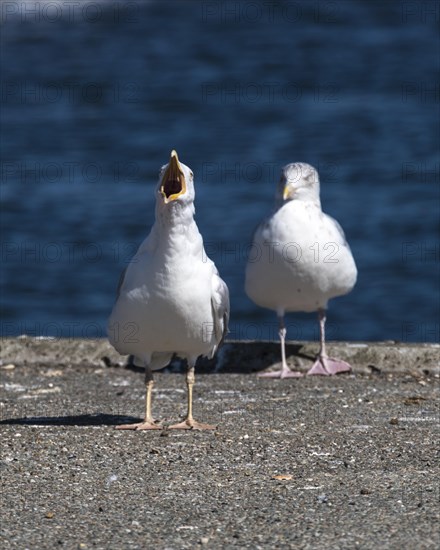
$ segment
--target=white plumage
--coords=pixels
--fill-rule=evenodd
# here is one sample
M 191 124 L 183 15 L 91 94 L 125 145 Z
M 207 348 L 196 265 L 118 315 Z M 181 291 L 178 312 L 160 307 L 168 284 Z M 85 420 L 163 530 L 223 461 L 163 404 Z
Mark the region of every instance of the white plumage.
M 206 429 L 211 427 L 195 421 L 192 417 L 192 387 L 194 383 L 194 368 L 197 358 L 201 355 L 212 357 L 226 334 L 229 315 L 229 293 L 214 264 L 207 256 L 204 250 L 202 237 L 194 220 L 194 188 L 192 171 L 178 160 L 177 154 L 173 150 L 169 164 L 162 168 L 157 188 L 156 219 L 151 231 L 140 247 L 121 277 L 117 299 L 110 317 L 108 330 L 110 342 L 120 354 L 134 354 L 136 364 L 144 364 L 146 369 L 147 399 L 145 420 L 141 423 L 118 427 L 128 429 L 154 429 L 158 427 L 151 416 L 152 371 L 160 369 L 167 365 L 175 354 L 188 361 L 188 414 L 185 421 L 170 428 L 184 428 Z
M 333 374 L 350 370 L 350 366 L 342 361 L 328 358 L 325 352 L 325 310 L 330 299 L 348 293 L 354 286 L 357 276 L 356 266 L 343 232 L 337 221 L 322 212 L 319 194 L 319 179 L 316 170 L 310 165 L 303 163 L 294 163 L 286 166 L 283 170 L 277 193 L 277 203 L 274 213 L 259 225 L 253 237 L 253 251 L 246 268 L 246 293 L 256 304 L 276 311 L 279 317 L 282 354 L 282 371 L 263 374 L 268 376 L 281 378 L 300 375 L 288 369 L 285 359 L 284 343 L 285 339 L 284 314 L 289 311 L 319 312 L 321 331 L 321 347 L 317 361 L 307 374 Z

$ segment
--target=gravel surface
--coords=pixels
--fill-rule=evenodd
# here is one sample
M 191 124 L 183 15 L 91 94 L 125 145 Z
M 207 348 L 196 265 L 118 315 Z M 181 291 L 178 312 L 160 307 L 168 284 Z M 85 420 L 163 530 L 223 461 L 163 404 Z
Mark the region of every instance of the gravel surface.
M 214 432 L 124 432 L 114 430 L 114 425 L 142 417 L 144 402 L 143 374 L 136 369 L 117 366 L 108 361 L 95 365 L 43 362 L 30 364 L 2 362 L 1 371 L 1 507 L 2 549 L 80 549 L 283 548 L 331 549 L 336 548 L 437 548 L 439 537 L 438 435 L 439 431 L 438 373 L 382 373 L 380 366 L 370 372 L 329 378 L 262 380 L 252 374 L 230 373 L 201 374 L 195 379 L 195 419 L 219 425 Z M 185 410 L 186 399 L 184 377 L 178 373 L 157 373 L 152 413 L 166 424 L 177 421 Z

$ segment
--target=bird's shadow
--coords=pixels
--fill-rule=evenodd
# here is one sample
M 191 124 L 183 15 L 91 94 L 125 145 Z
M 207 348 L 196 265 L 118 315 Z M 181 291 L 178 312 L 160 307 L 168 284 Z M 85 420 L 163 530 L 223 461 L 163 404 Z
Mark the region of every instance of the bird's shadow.
M 264 370 L 273 365 L 281 361 L 281 357 L 280 344 L 275 342 L 253 342 L 251 346 L 232 344 L 226 341 L 213 358 L 200 357 L 197 362 L 196 367 L 197 374 L 229 373 L 242 374 L 254 374 Z M 293 356 L 301 362 L 303 359 L 306 363 L 314 361 L 315 357 L 302 351 L 303 345 L 299 344 L 286 343 L 286 355 L 289 357 Z M 174 355 L 169 365 L 160 371 L 174 373 L 185 373 L 187 362 L 175 355 Z M 129 356 L 124 368 L 133 372 L 140 373 L 144 373 L 145 369 L 134 364 L 134 360 L 133 356 Z
M 228 373 L 245 374 L 254 374 L 280 362 L 280 351 L 279 344 L 270 342 L 255 342 L 250 346 L 233 346 L 226 342 L 213 359 L 200 358 L 196 366 L 198 374 Z M 0 420 L 0 425 L 45 426 L 86 426 L 90 427 L 107 426 L 116 426 L 121 424 L 139 422 L 141 418 L 131 416 L 99 413 L 46 417 L 48 416 L 36 416 L 17 418 L 11 418 Z M 286 347 L 286 355 L 309 361 L 315 359 L 310 355 L 302 352 L 303 345 L 288 343 Z M 166 372 L 181 373 L 186 372 L 186 361 L 174 356 L 169 366 L 162 370 Z M 134 364 L 132 355 L 123 367 L 137 373 L 144 373 L 145 369 Z
M 46 416 L 36 417 L 13 418 L 0 420 L 0 425 L 17 425 L 40 426 L 116 426 L 125 423 L 140 422 L 141 418 L 124 415 L 120 415 L 100 414 L 90 414 L 74 415 L 47 417 Z

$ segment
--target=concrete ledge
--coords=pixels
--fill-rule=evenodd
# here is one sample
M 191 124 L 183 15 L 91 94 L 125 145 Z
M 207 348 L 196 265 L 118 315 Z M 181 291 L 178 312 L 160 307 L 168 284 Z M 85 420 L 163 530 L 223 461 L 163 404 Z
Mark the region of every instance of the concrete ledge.
M 0 339 L 0 356 L 3 369 L 9 365 L 39 365 L 63 367 L 102 366 L 122 366 L 127 364 L 127 357 L 120 356 L 110 345 L 106 339 L 55 339 L 24 336 Z M 383 373 L 394 372 L 440 376 L 440 344 L 408 344 L 392 342 L 366 343 L 342 342 L 332 342 L 328 344 L 329 354 L 348 361 L 353 367 L 355 373 Z M 280 361 L 279 342 L 249 341 L 227 341 L 212 361 L 204 359 L 199 360 L 198 372 L 220 372 L 251 373 L 269 368 Z M 308 370 L 318 349 L 317 342 L 288 342 L 286 349 L 289 364 L 301 370 Z M 173 367 L 177 368 L 180 361 L 173 361 Z
M 254 373 L 280 360 L 278 342 L 228 342 L 214 362 L 201 362 L 196 379 L 193 410 L 197 419 L 217 426 L 217 430 L 202 432 L 166 429 L 186 412 L 185 378 L 171 369 L 156 374 L 153 395 L 153 413 L 164 429 L 143 432 L 115 430 L 115 426 L 140 420 L 144 412 L 145 391 L 141 369 L 124 367 L 128 358 L 118 356 L 105 340 L 44 340 L 27 337 L 1 340 L 0 426 L 2 433 L 0 514 L 2 518 L 1 546 L 13 550 L 26 548 L 105 549 L 110 548 L 153 549 L 294 548 L 322 550 L 332 548 L 409 548 L 438 549 L 438 441 L 439 420 L 437 346 L 425 345 L 335 343 L 329 346 L 330 352 L 351 361 L 355 374 L 335 377 L 308 377 L 278 381 L 258 378 Z M 308 368 L 318 347 L 316 343 L 289 343 L 289 362 Z

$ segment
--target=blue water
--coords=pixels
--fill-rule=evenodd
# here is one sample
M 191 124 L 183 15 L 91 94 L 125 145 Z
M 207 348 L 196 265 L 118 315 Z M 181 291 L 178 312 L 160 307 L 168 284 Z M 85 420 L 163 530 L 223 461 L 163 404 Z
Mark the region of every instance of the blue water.
M 80 6 L 44 1 L 36 11 L 32 2 L 2 3 L 1 63 L 2 123 L 1 157 L 2 303 L 1 333 L 5 335 L 104 336 L 119 274 L 153 223 L 154 205 L 153 192 L 160 166 L 166 162 L 172 147 L 195 173 L 197 221 L 208 251 L 231 290 L 231 338 L 276 338 L 276 315 L 253 305 L 243 291 L 247 247 L 256 223 L 270 211 L 280 168 L 288 162 L 307 161 L 320 171 L 323 209 L 339 220 L 351 245 L 360 273 L 354 292 L 330 303 L 328 330 L 330 339 L 439 341 L 439 140 L 438 33 L 439 7 L 433 2 L 337 0 L 288 2 L 151 1 L 122 3 L 83 2 Z M 289 338 L 310 339 L 318 337 L 314 315 L 289 314 L 287 321 Z

